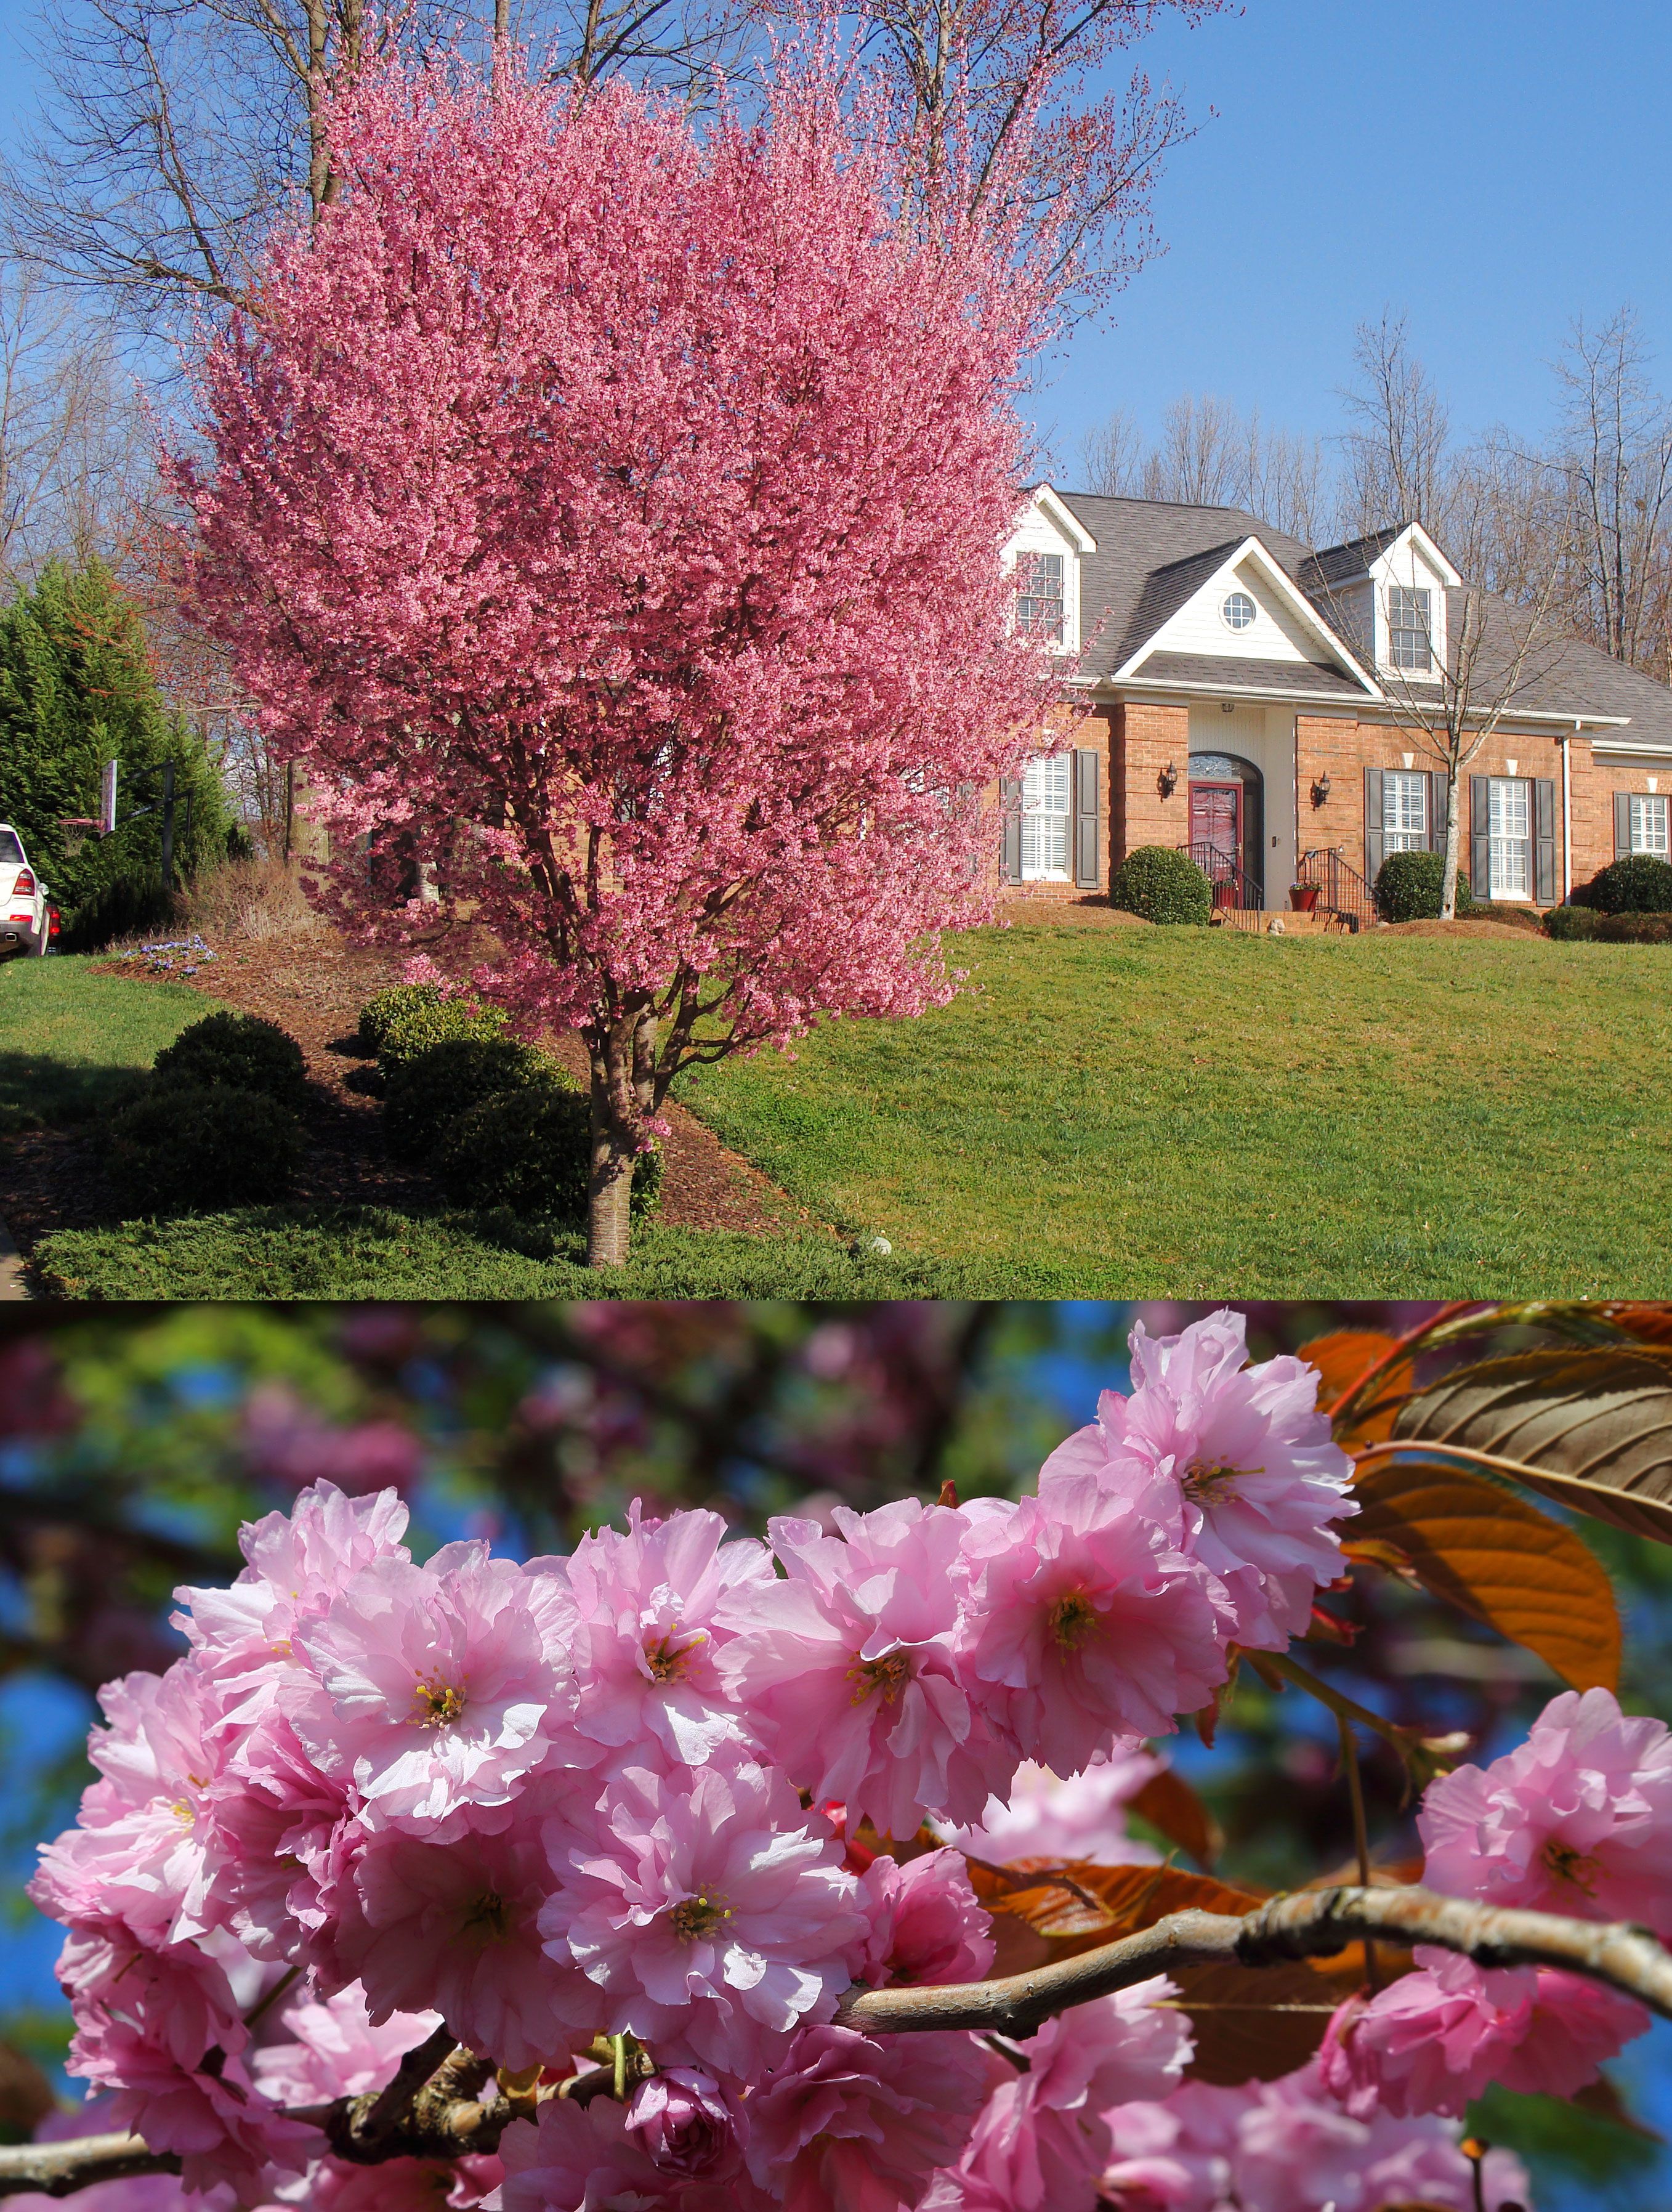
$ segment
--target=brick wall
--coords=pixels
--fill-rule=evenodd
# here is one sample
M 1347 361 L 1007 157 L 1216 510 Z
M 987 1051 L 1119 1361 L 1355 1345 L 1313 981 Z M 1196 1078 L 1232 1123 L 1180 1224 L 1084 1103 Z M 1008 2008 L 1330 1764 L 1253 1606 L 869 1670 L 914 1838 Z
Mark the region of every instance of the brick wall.
M 1647 793 L 1651 777 L 1661 794 L 1672 793 L 1672 761 L 1643 760 L 1631 763 L 1600 761 L 1594 757 L 1592 741 L 1581 736 L 1572 743 L 1573 879 L 1576 887 L 1583 885 L 1614 859 L 1614 797 L 1619 792 Z
M 1138 847 L 1154 845 L 1172 848 L 1189 842 L 1188 768 L 1190 748 L 1189 710 L 1186 707 L 1130 702 L 1113 710 L 1113 756 L 1116 771 L 1111 777 L 1111 849 L 1112 866 Z M 1173 793 L 1164 799 L 1160 786 L 1162 771 L 1170 766 L 1178 773 Z

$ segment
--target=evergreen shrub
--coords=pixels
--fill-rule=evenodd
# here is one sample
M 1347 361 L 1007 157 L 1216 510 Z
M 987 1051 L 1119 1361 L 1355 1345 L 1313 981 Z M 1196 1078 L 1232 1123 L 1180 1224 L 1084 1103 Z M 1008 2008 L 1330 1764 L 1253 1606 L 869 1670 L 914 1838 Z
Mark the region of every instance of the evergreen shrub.
M 1109 891 L 1110 905 L 1155 923 L 1206 925 L 1212 912 L 1212 886 L 1205 872 L 1186 856 L 1163 847 L 1149 846 L 1136 848 L 1127 855 L 1112 876 Z

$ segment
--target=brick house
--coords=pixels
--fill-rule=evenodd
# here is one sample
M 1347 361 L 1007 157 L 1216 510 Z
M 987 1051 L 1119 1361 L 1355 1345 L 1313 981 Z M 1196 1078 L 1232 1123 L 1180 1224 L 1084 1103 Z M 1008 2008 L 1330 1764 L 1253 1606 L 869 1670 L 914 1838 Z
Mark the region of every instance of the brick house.
M 1415 525 L 1318 551 L 1237 509 L 1059 493 L 1033 486 L 1005 553 L 1018 578 L 1018 616 L 1063 653 L 1063 696 L 1085 709 L 1005 792 L 999 878 L 1007 893 L 1070 899 L 1107 890 L 1112 867 L 1139 845 L 1189 849 L 1216 880 L 1216 903 L 1244 911 L 1285 908 L 1294 881 L 1331 881 L 1346 905 L 1364 899 L 1388 851 L 1445 846 L 1445 778 L 1421 727 L 1420 702 L 1442 696 L 1434 664 L 1452 667 L 1465 625 L 1463 582 L 1439 547 Z M 1529 654 L 1499 726 L 1467 769 L 1458 798 L 1463 866 L 1476 897 L 1548 907 L 1626 852 L 1669 853 L 1669 797 L 1672 795 L 1672 691 L 1584 642 L 1554 641 Z M 1474 697 L 1495 704 L 1492 655 L 1505 666 L 1513 610 L 1489 599 Z

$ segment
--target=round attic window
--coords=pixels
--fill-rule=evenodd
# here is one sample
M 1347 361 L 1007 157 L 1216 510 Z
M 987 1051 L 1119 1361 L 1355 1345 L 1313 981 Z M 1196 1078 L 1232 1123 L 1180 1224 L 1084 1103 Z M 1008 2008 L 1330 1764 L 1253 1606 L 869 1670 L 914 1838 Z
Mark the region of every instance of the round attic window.
M 1255 622 L 1257 612 L 1256 604 L 1248 593 L 1236 590 L 1227 596 L 1222 605 L 1222 617 L 1228 628 L 1235 632 L 1245 631 Z

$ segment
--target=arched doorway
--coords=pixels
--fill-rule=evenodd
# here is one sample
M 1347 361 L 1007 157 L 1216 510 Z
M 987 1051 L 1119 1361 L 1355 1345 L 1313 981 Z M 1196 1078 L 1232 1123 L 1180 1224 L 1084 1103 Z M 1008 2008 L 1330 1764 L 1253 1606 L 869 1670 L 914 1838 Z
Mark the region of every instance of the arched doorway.
M 1189 756 L 1189 832 L 1191 856 L 1215 884 L 1216 904 L 1264 906 L 1263 776 L 1258 768 L 1240 755 L 1194 750 Z

